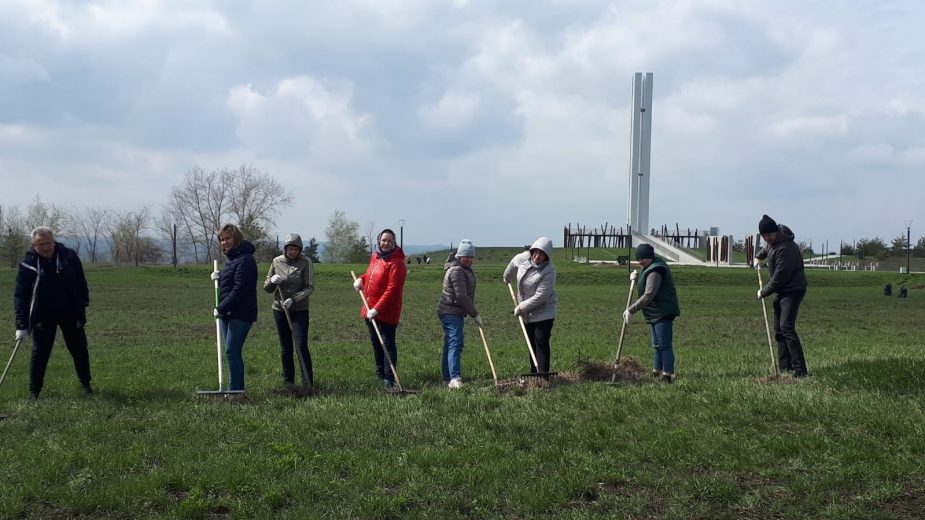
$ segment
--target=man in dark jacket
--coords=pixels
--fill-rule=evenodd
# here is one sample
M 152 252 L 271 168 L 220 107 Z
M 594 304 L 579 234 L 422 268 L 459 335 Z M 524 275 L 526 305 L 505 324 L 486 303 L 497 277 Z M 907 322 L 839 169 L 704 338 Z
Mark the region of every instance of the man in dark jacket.
M 770 276 L 768 283 L 757 292 L 759 300 L 773 294 L 777 295 L 773 303 L 775 335 L 778 346 L 779 365 L 782 371 L 790 371 L 796 377 L 805 377 L 808 372 L 800 339 L 795 328 L 795 324 L 800 305 L 805 296 L 808 284 L 805 276 L 803 258 L 799 247 L 795 242 L 793 233 L 786 225 L 778 225 L 769 215 L 764 215 L 759 223 L 759 231 L 767 246 L 757 253 L 754 260 L 756 269 L 760 261 L 766 259 Z
M 16 326 L 16 340 L 21 341 L 31 335 L 33 343 L 30 366 L 29 399 L 37 399 L 42 390 L 47 366 L 55 339 L 57 328 L 61 328 L 66 346 L 72 357 L 77 375 L 85 394 L 92 394 L 88 344 L 85 332 L 86 308 L 89 304 L 88 287 L 80 259 L 74 251 L 55 241 L 52 230 L 46 227 L 37 227 L 31 232 L 32 246 L 19 266 L 14 295 L 14 303 Z

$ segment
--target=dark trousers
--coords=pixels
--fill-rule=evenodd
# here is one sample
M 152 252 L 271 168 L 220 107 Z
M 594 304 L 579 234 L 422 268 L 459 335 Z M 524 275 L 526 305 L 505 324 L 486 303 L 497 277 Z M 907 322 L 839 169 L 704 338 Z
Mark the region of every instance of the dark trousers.
M 382 347 L 375 330 L 372 321 L 367 319 L 365 320 L 371 341 L 376 365 L 376 377 L 389 383 L 394 383 L 394 376 L 384 355 Z M 397 347 L 395 342 L 397 325 L 388 324 L 377 321 L 376 324 L 382 336 L 383 341 L 391 359 L 393 365 L 397 367 L 398 361 Z
M 32 332 L 33 347 L 31 356 L 29 389 L 31 394 L 38 395 L 43 389 L 46 370 L 55 340 L 57 329 L 60 327 L 67 348 L 72 356 L 75 369 L 79 380 L 82 385 L 89 385 L 91 379 L 88 346 L 83 319 L 70 315 L 59 315 L 55 316 L 40 316 L 37 320 Z
M 295 366 L 293 358 L 294 350 L 299 349 L 296 353 L 300 360 L 300 370 L 303 384 L 313 385 L 313 370 L 311 357 L 308 347 L 309 313 L 308 309 L 300 311 L 290 311 L 289 315 L 292 321 L 291 329 L 284 312 L 274 309 L 273 314 L 280 342 L 280 352 L 284 383 L 293 384 L 295 380 Z
M 777 343 L 780 369 L 793 372 L 795 376 L 803 376 L 808 373 L 801 342 L 795 327 L 800 305 L 805 296 L 806 291 L 805 290 L 780 294 L 773 300 L 775 336 Z
M 539 371 L 534 364 L 532 359 L 530 359 L 530 373 L 545 373 L 550 371 L 550 342 L 554 319 L 550 319 L 525 324 L 530 341 L 539 365 Z

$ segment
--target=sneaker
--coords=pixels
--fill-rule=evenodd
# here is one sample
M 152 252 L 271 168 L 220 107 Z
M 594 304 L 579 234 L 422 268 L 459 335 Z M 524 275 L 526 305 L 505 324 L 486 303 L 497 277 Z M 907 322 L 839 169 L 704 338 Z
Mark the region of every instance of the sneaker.
M 394 388 L 394 383 L 393 381 L 385 380 L 384 381 L 383 385 L 385 389 L 390 389 Z
M 661 376 L 661 380 L 665 383 L 669 383 L 669 384 L 673 382 L 673 374 L 667 373 L 663 373 Z
M 461 378 L 457 377 L 452 379 L 451 380 L 447 385 L 449 389 L 458 389 L 462 387 L 463 385 Z
M 660 378 L 662 374 L 661 371 L 657 370 L 653 370 L 652 373 L 653 380 L 654 379 L 658 379 Z
M 82 389 L 84 394 L 88 396 L 90 396 L 94 395 L 94 391 L 89 383 L 85 383 L 87 384 L 82 384 Z
M 39 398 L 39 393 L 30 391 L 28 399 L 28 402 L 36 402 Z

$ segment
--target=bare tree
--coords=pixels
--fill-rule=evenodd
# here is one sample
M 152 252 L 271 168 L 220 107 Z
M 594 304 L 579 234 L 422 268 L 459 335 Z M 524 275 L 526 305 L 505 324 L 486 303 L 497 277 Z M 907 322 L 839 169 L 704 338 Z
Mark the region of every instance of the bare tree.
M 0 240 L 2 240 L 2 246 L 0 246 L 0 254 L 10 267 L 15 267 L 19 262 L 30 243 L 28 236 L 29 230 L 27 230 L 19 208 L 15 206 L 7 206 L 6 208 L 0 207 Z
M 82 210 L 74 210 L 72 222 L 71 226 L 75 235 L 76 242 L 86 244 L 86 251 L 89 256 L 89 260 L 92 264 L 101 260 L 101 255 L 100 246 L 106 232 L 106 228 L 110 213 L 110 209 L 99 207 L 86 207 Z
M 142 248 L 142 233 L 149 227 L 152 204 L 148 204 L 138 211 L 112 212 L 108 221 L 107 229 L 109 234 L 108 238 L 114 263 L 133 262 L 136 266 L 143 261 Z
M 376 237 L 376 229 L 374 221 L 369 221 L 366 228 L 365 233 L 366 242 L 369 247 L 369 253 L 371 253 L 374 246 L 374 240 Z
M 362 241 L 358 233 L 359 227 L 358 223 L 347 218 L 346 214 L 340 210 L 335 210 L 331 216 L 325 231 L 327 241 L 322 256 L 323 262 L 332 263 L 342 263 L 347 262 L 352 252 L 356 251 L 356 245 Z
M 227 220 L 235 220 L 248 239 L 258 242 L 267 240 L 268 233 L 282 209 L 292 203 L 293 198 L 290 192 L 276 180 L 250 166 L 245 165 L 236 170 L 215 170 L 206 174 L 200 167 L 193 168 L 187 172 L 181 185 L 172 187 L 169 200 L 165 205 L 158 227 L 162 233 L 168 228 L 168 220 L 179 225 L 180 231 L 192 248 L 197 262 L 201 260 L 200 251 L 208 262 L 218 255 L 216 232 Z
M 26 214 L 23 218 L 23 225 L 30 231 L 39 226 L 44 226 L 50 228 L 56 236 L 66 235 L 69 230 L 70 217 L 67 211 L 63 208 L 54 204 L 42 202 L 40 195 L 36 195 L 32 203 L 28 206 Z

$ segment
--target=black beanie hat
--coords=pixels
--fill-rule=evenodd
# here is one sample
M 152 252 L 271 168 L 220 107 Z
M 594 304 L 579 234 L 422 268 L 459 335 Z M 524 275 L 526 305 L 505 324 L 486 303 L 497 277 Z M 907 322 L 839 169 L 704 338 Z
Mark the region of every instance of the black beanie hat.
M 644 243 L 637 246 L 635 253 L 635 257 L 637 261 L 644 259 L 655 259 L 655 252 L 653 246 Z
M 767 234 L 776 232 L 779 230 L 778 225 L 772 218 L 765 214 L 760 221 L 758 225 L 758 229 L 760 234 Z

